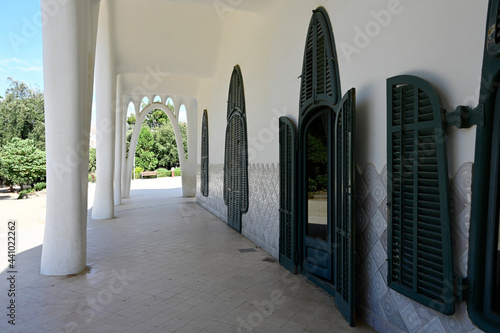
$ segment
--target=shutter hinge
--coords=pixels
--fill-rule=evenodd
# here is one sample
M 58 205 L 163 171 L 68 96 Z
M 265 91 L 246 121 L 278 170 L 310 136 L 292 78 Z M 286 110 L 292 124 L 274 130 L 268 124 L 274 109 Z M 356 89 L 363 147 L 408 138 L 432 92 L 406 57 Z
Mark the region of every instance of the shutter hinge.
M 470 284 L 468 278 L 455 277 L 456 283 L 456 287 L 455 291 L 457 300 L 460 301 L 467 301 L 471 299 L 472 293 L 473 291 L 472 284 Z
M 479 104 L 477 107 L 473 108 L 466 106 L 459 106 L 452 112 L 446 114 L 446 124 L 449 126 L 454 126 L 461 129 L 471 128 L 474 124 L 480 127 L 484 127 L 484 108 L 483 104 Z

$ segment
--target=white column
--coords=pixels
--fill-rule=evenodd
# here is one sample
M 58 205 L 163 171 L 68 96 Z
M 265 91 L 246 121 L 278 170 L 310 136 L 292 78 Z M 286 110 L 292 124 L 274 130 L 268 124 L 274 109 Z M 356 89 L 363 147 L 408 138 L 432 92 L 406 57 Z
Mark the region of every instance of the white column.
M 96 189 L 92 214 L 92 219 L 110 219 L 114 217 L 114 178 L 115 144 L 116 78 L 112 51 L 111 26 L 109 16 L 109 0 L 102 0 L 101 5 L 99 19 L 99 28 L 97 36 L 95 93 L 96 99 L 96 128 L 97 132 L 96 151 L 96 157 L 97 161 L 96 170 Z
M 125 174 L 123 180 L 123 197 L 126 198 L 130 197 L 131 177 L 132 173 L 134 170 L 134 160 L 135 150 L 138 138 L 142 123 L 145 117 L 145 113 L 140 113 L 141 100 L 137 101 L 134 101 L 135 112 L 136 118 L 136 122 L 134 126 L 130 143 L 128 155 L 126 158 L 125 169 Z M 142 116 L 142 120 L 138 119 Z
M 63 275 L 81 273 L 86 268 L 86 247 L 88 167 L 89 160 L 88 155 L 96 40 L 99 0 L 82 1 L 68 0 L 63 3 L 47 0 L 41 0 L 42 12 L 46 13 L 48 17 L 42 29 L 43 39 L 43 53 L 47 166 L 47 184 L 46 219 L 41 261 L 41 275 Z
M 121 150 L 122 148 L 121 159 L 121 198 L 125 198 L 125 183 L 127 179 L 126 156 L 126 144 L 127 128 L 127 124 L 128 102 L 128 97 L 123 96 L 122 100 L 123 106 L 123 111 L 122 134 L 122 145 Z M 123 91 L 123 86 L 122 89 Z
M 196 172 L 198 152 L 197 153 L 198 129 L 198 105 L 197 100 L 191 98 L 190 102 L 185 104 L 186 108 L 187 124 L 187 137 L 188 155 L 188 159 L 182 161 L 185 163 L 181 163 L 182 185 L 183 196 L 190 197 L 196 195 Z
M 124 145 L 123 136 L 123 132 L 124 128 L 123 124 L 124 120 L 124 110 L 122 94 L 122 84 L 121 75 L 117 75 L 117 80 L 116 105 L 116 117 L 115 148 L 114 181 L 114 205 L 121 205 L 121 184 L 122 162 L 122 146 Z

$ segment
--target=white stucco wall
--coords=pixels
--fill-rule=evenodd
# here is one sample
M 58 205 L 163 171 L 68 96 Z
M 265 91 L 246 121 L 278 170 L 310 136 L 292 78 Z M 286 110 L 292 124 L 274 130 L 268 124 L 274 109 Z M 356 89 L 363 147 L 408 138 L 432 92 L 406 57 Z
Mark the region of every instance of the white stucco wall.
M 232 66 L 240 64 L 245 88 L 249 145 L 249 155 L 254 156 L 252 149 L 257 153 L 250 163 L 278 163 L 278 135 L 274 129 L 274 138 L 269 136 L 277 121 L 276 115 L 286 115 L 297 121 L 301 71 L 305 37 L 312 10 L 321 5 L 326 8 L 330 16 L 336 43 L 340 73 L 342 93 L 354 86 L 357 90 L 357 164 L 363 166 L 371 161 L 380 171 L 386 163 L 386 79 L 394 75 L 407 74 L 417 75 L 431 82 L 440 94 L 444 108 L 450 112 L 458 105 L 476 105 L 480 75 L 487 3 L 469 0 L 437 2 L 429 0 L 418 1 L 406 0 L 347 1 L 288 1 L 276 0 L 260 14 L 234 11 L 224 13 L 223 32 L 219 58 L 213 79 L 200 79 L 199 92 L 199 120 L 203 109 L 209 109 L 211 148 L 224 144 L 226 104 Z M 475 129 L 463 130 L 449 129 L 449 171 L 452 176 L 462 164 L 473 160 Z M 210 163 L 223 163 L 223 149 L 210 149 Z

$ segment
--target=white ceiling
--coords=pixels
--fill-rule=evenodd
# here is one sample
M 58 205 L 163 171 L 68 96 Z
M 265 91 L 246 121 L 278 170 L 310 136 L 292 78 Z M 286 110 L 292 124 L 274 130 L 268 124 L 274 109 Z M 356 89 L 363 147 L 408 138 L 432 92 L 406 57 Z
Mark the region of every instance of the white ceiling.
M 125 82 L 129 79 L 136 78 L 138 74 L 146 74 L 150 68 L 158 70 L 164 75 L 171 77 L 212 78 L 220 51 L 221 39 L 227 16 L 240 11 L 256 13 L 265 9 L 271 1 L 267 0 L 139 0 L 110 0 L 111 18 L 111 25 L 113 34 L 115 61 L 117 74 L 123 74 L 124 87 L 135 85 L 139 82 Z

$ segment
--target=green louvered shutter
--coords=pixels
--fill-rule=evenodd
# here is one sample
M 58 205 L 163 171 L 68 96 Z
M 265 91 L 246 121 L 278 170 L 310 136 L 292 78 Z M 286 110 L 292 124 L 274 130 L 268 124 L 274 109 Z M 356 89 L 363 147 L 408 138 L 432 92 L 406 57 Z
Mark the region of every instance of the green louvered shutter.
M 337 58 L 331 24 L 326 11 L 321 7 L 314 11 L 310 23 L 308 30 L 303 61 L 301 86 L 300 103 L 300 115 L 303 115 L 310 105 L 323 101 L 336 105 L 339 101 L 341 96 L 339 75 Z
M 202 131 L 201 154 L 201 191 L 203 196 L 208 197 L 209 189 L 209 154 L 208 121 L 208 117 L 207 110 L 204 110 L 203 114 L 202 123 Z
M 355 285 L 354 281 L 355 273 L 354 232 L 355 210 L 354 187 L 355 189 L 354 154 L 355 124 L 355 89 L 353 88 L 348 91 L 339 104 L 337 108 L 335 153 L 336 157 L 335 185 L 336 189 L 335 230 L 335 286 L 336 290 L 335 301 L 337 307 L 352 327 L 354 325 L 355 299 Z
M 237 231 L 241 233 L 241 215 L 248 211 L 248 159 L 247 136 L 245 106 L 243 82 L 240 67 L 236 65 L 232 73 L 228 98 L 227 115 L 227 123 L 225 141 L 224 170 L 224 180 L 223 189 L 224 201 L 228 208 L 227 223 Z
M 445 314 L 449 315 L 454 313 L 452 248 L 450 230 L 446 144 L 443 122 L 443 111 L 437 94 L 429 83 L 417 77 L 404 75 L 387 79 L 388 179 L 388 257 L 389 261 L 388 278 L 389 287 L 421 303 Z
M 282 265 L 294 274 L 297 273 L 297 257 L 296 253 L 297 241 L 297 200 L 296 196 L 297 152 L 297 145 L 296 128 L 293 122 L 287 117 L 279 117 L 279 145 L 280 143 L 279 156 L 280 184 L 280 206 L 279 210 L 280 216 L 279 260 Z

